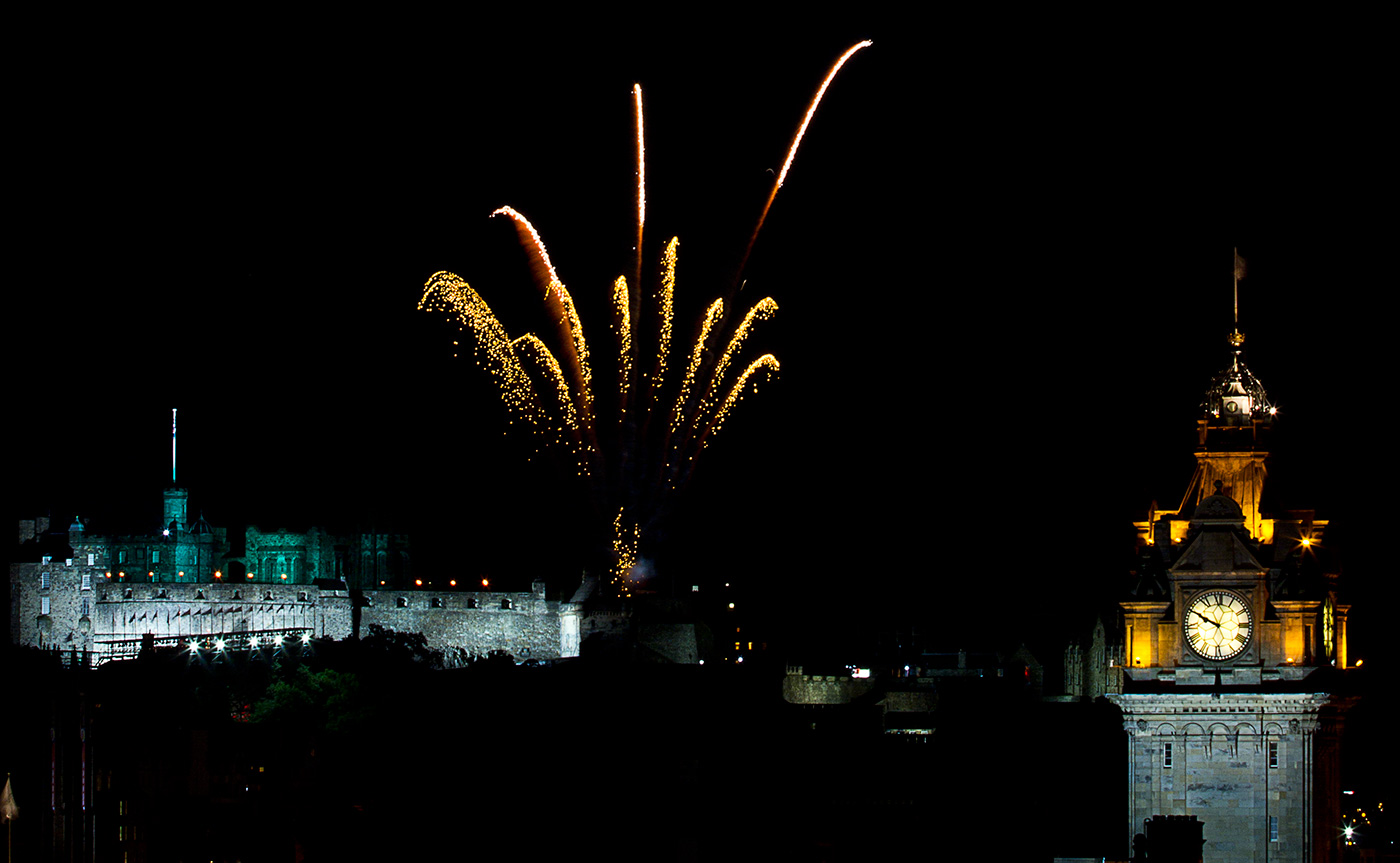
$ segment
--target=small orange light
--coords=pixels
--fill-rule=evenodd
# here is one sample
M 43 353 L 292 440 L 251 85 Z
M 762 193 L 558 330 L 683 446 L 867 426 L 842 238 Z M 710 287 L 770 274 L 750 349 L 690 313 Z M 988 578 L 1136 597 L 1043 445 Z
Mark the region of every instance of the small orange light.
M 481 581 L 482 586 L 485 587 L 489 587 L 490 582 L 488 578 L 483 578 Z
M 423 583 L 421 579 L 415 579 L 415 585 L 421 587 Z
M 449 585 L 455 587 L 456 583 L 455 579 L 449 581 Z
M 287 579 L 287 575 L 285 573 L 281 574 L 281 580 L 285 580 Z

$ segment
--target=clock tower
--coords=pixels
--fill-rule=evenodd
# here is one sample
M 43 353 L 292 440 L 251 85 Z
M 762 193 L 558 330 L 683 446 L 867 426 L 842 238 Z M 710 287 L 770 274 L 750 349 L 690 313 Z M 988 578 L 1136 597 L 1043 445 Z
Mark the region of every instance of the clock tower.
M 1106 696 L 1122 710 L 1128 746 L 1129 794 L 1124 849 L 1154 816 L 1195 816 L 1203 825 L 1204 859 L 1211 861 L 1341 861 L 1338 743 L 1344 713 L 1352 700 L 1339 695 L 1347 665 L 1346 606 L 1337 594 L 1338 579 L 1319 555 L 1327 523 L 1305 510 L 1268 515 L 1261 507 L 1268 443 L 1276 413 L 1260 383 L 1242 361 L 1243 336 L 1236 329 L 1229 338 L 1231 356 L 1207 389 L 1198 421 L 1197 466 L 1180 506 L 1174 511 L 1154 510 L 1138 528 L 1140 565 L 1122 602 L 1125 650 L 1122 691 Z

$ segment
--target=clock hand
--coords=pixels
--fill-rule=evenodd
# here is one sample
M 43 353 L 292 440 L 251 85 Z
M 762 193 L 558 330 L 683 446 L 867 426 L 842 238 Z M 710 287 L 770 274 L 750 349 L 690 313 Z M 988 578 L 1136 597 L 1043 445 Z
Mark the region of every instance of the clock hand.
M 1214 621 L 1197 611 L 1191 608 L 1190 613 L 1195 615 L 1203 620 L 1207 623 L 1218 628 L 1220 625 L 1218 622 Z

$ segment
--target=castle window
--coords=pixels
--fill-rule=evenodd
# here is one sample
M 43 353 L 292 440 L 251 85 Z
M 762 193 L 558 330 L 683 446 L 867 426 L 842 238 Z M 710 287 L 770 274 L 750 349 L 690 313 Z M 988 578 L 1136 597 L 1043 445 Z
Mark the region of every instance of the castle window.
M 51 601 L 49 597 L 41 597 L 41 615 L 49 615 L 51 608 Z
M 80 613 L 80 617 L 88 617 L 90 613 L 90 598 L 85 597 L 81 600 Z
M 468 597 L 468 608 L 475 609 L 481 607 L 478 598 L 474 597 Z
M 157 593 L 154 598 L 160 599 L 164 599 L 168 598 L 166 589 L 160 589 Z
M 87 565 L 91 566 L 95 565 L 95 553 L 87 553 Z
M 269 590 L 265 593 L 264 600 L 270 601 L 273 600 L 273 594 L 271 590 Z
M 127 550 L 122 549 L 118 551 L 118 564 L 127 564 Z
M 397 607 L 402 608 L 406 608 L 408 605 L 408 601 L 406 597 L 401 596 L 397 598 Z
M 1162 753 L 1162 765 L 1164 769 L 1171 769 L 1173 765 L 1172 762 L 1173 755 L 1171 743 L 1164 743 Z
M 91 582 L 92 578 L 91 573 L 83 573 L 81 577 L 81 590 L 91 590 L 92 586 Z
M 123 599 L 131 599 L 133 595 L 133 592 L 131 588 L 126 588 L 123 593 Z
M 232 598 L 236 600 L 241 600 L 241 590 L 235 590 Z
M 1278 816 L 1269 816 L 1269 840 L 1272 842 L 1278 842 Z
M 501 600 L 501 606 L 502 610 L 511 610 L 514 606 L 512 600 L 507 598 Z
M 1279 767 L 1279 746 L 1278 742 L 1270 742 L 1268 745 L 1268 752 L 1269 768 L 1276 769 Z
M 434 597 L 430 599 L 430 608 L 442 608 L 444 607 L 442 598 L 438 597 Z
M 160 550 L 151 550 L 151 564 L 160 563 Z
M 298 602 L 308 602 L 308 593 L 304 591 L 298 593 Z
M 51 577 L 49 572 L 46 571 L 41 573 L 41 579 L 40 590 L 49 590 L 51 587 Z
M 202 589 L 198 589 L 196 593 L 196 600 L 202 600 L 206 598 Z

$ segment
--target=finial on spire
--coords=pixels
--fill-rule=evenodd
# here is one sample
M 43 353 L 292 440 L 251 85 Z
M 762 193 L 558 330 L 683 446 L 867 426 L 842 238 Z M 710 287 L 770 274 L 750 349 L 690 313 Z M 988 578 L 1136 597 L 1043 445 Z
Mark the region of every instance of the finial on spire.
M 1246 267 L 1245 260 L 1239 255 L 1237 246 L 1234 251 L 1234 329 L 1229 338 L 1232 347 L 1238 350 L 1244 342 L 1244 336 L 1238 331 L 1238 281 L 1245 277 Z
M 1229 367 L 1214 377 L 1201 408 L 1209 421 L 1218 421 L 1226 425 L 1243 425 L 1256 421 L 1269 422 L 1277 411 L 1269 402 L 1262 386 L 1241 360 L 1242 346 L 1246 338 L 1238 329 L 1238 282 L 1245 276 L 1246 264 L 1235 247 L 1234 292 L 1234 328 L 1227 338 L 1233 353 Z

